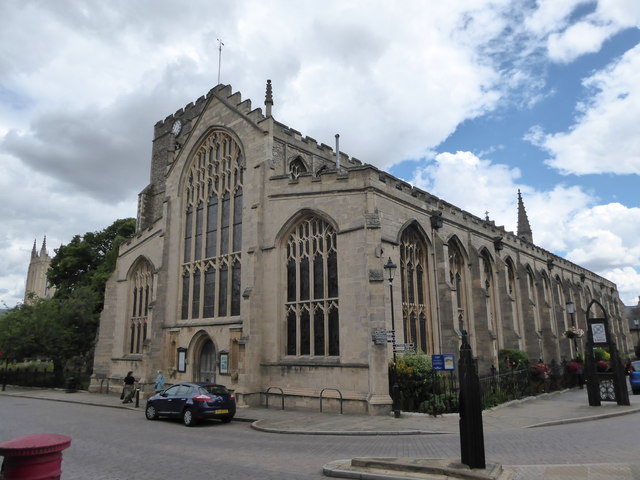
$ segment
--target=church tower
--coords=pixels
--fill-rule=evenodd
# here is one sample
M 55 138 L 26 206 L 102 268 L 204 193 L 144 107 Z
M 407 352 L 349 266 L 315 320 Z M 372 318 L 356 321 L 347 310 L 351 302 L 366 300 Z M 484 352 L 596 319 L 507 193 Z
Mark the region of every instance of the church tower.
M 532 232 L 526 211 L 525 209 L 520 190 L 518 190 L 518 205 L 517 236 L 530 243 L 533 243 Z
M 54 292 L 53 288 L 49 287 L 46 275 L 52 259 L 48 254 L 46 248 L 46 237 L 45 235 L 39 254 L 36 249 L 36 240 L 34 240 L 26 281 L 24 302 L 29 303 L 29 293 L 32 292 L 39 298 L 51 298 Z

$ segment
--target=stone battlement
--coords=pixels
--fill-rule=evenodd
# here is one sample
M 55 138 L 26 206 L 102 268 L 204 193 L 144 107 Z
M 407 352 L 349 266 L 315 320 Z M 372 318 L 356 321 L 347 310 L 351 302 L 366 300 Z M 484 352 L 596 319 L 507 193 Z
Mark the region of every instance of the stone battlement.
M 195 102 L 191 102 L 174 113 L 157 122 L 155 126 L 157 136 L 165 134 L 169 132 L 174 121 L 178 119 L 185 121 L 189 120 L 200 115 L 211 97 L 214 96 L 241 114 L 247 117 L 252 123 L 256 124 L 265 119 L 261 108 L 252 109 L 251 99 L 243 100 L 240 92 L 232 92 L 232 87 L 229 85 L 224 85 L 220 84 L 213 88 L 205 95 L 199 97 Z

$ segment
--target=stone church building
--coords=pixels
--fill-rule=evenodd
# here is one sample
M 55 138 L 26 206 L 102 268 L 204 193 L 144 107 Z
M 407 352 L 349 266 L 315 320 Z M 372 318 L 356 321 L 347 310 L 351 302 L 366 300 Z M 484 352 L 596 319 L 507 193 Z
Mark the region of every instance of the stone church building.
M 629 352 L 631 343 L 615 284 L 535 245 L 520 192 L 517 235 L 349 156 L 334 149 L 276 121 L 272 115 L 273 97 L 269 80 L 263 110 L 222 84 L 155 125 L 149 184 L 139 195 L 136 237 L 120 248 L 116 269 L 108 283 L 95 354 L 92 388 L 117 387 L 130 369 L 149 393 L 157 369 L 163 370 L 169 382 L 194 380 L 222 382 L 235 392 L 239 405 L 264 403 L 263 391 L 284 392 L 286 405 L 317 408 L 321 389 L 330 400 L 342 394 L 346 411 L 381 413 L 389 411 L 388 366 L 393 347 L 372 341 L 374 331 L 391 329 L 391 307 L 394 311 L 397 343 L 413 343 L 423 354 L 458 353 L 462 329 L 467 331 L 482 374 L 498 363 L 498 351 L 513 347 L 548 362 L 576 356 L 573 343 L 561 335 L 574 323 L 585 329 L 585 309 L 592 298 L 606 306 L 620 350 Z M 397 265 L 391 306 L 384 266 L 389 259 Z M 567 312 L 568 301 L 575 303 L 575 315 Z
M 27 274 L 24 299 L 25 304 L 31 302 L 31 294 L 39 298 L 51 298 L 55 292 L 55 288 L 49 285 L 46 275 L 51 263 L 52 258 L 48 254 L 46 246 L 46 236 L 45 236 L 39 253 L 36 249 L 36 239 L 34 242 L 31 253 L 30 261 Z

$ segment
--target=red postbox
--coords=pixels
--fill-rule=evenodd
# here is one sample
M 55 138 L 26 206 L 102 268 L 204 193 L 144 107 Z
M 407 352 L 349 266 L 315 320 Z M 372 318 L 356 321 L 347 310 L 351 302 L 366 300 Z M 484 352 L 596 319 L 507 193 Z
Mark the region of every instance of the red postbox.
M 3 471 L 3 480 L 59 480 L 61 475 L 62 451 L 70 446 L 71 438 L 63 435 L 55 434 L 33 434 L 20 437 L 0 443 L 0 456 L 4 456 Z

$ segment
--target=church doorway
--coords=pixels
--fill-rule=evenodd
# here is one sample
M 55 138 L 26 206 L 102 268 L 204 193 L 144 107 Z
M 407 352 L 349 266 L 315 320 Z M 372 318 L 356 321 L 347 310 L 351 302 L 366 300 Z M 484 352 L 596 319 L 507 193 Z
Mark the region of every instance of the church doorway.
M 208 339 L 203 345 L 199 355 L 196 372 L 197 376 L 196 381 L 215 383 L 216 358 L 215 347 L 211 339 Z

